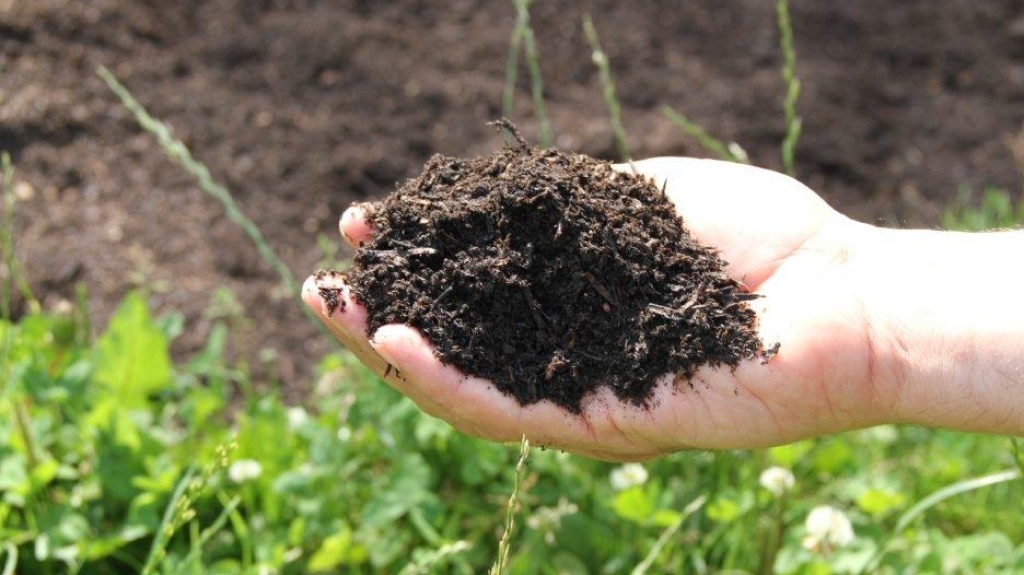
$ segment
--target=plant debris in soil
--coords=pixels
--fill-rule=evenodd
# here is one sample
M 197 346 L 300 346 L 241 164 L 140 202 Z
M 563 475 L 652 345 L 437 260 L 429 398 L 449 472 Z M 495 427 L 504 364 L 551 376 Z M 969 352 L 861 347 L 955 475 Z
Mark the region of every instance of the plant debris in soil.
M 516 143 L 483 158 L 461 159 L 436 155 L 427 162 L 422 173 L 367 210 L 373 238 L 357 250 L 353 267 L 344 273 L 353 293 L 368 311 L 368 334 L 385 324 L 402 323 L 418 329 L 435 347 L 438 358 L 465 373 L 490 380 L 498 389 L 525 405 L 547 399 L 577 414 L 586 395 L 604 385 L 619 398 L 639 406 L 648 404 L 659 377 L 672 373 L 689 379 L 701 365 L 736 367 L 743 359 L 769 358 L 775 350 L 766 350 L 756 334 L 756 315 L 746 302 L 756 297 L 724 274 L 725 262 L 691 237 L 661 189 L 643 176 L 615 171 L 609 164 L 583 155 L 529 147 L 510 122 L 495 122 L 513 135 Z

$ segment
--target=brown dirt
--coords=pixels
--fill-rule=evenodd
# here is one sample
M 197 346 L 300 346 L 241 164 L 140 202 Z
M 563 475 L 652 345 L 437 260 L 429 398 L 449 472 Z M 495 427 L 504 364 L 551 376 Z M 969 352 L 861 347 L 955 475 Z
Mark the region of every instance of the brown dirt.
M 126 291 L 134 285 L 149 285 L 158 311 L 182 310 L 188 323 L 175 351 L 184 354 L 201 345 L 216 314 L 205 313 L 218 286 L 234 291 L 249 321 L 233 332 L 234 346 L 255 362 L 262 349 L 277 350 L 275 363 L 256 366 L 297 392 L 308 382 L 309 364 L 327 348 L 239 229 L 142 133 L 93 72 L 99 63 L 108 66 L 156 116 L 163 118 L 230 189 L 297 275 L 318 265 L 317 234 L 336 238 L 336 217 L 351 200 L 379 198 L 436 152 L 469 158 L 492 146 L 485 122 L 498 116 L 508 40 L 514 19 L 510 3 L 479 0 L 442 3 L 286 0 L 139 1 L 103 0 L 80 2 L 0 0 L 0 148 L 11 151 L 19 170 L 18 252 L 34 290 L 49 303 L 72 296 L 76 283 L 86 284 L 100 325 Z M 1016 0 L 868 0 L 852 3 L 793 2 L 804 133 L 797 150 L 798 175 L 840 209 L 864 220 L 931 226 L 960 185 L 1021 187 L 1007 140 L 1019 132 L 1024 114 L 1024 7 Z M 747 0 L 725 3 L 536 2 L 532 11 L 557 145 L 606 159 L 615 156 L 612 135 L 580 19 L 589 10 L 613 66 L 634 156 L 703 153 L 660 115 L 661 105 L 673 105 L 724 139 L 739 141 L 757 164 L 776 167 L 782 133 L 780 63 L 772 2 Z M 521 74 L 516 120 L 533 141 L 526 74 Z
M 702 365 L 738 365 L 741 360 L 766 355 L 756 333 L 756 316 L 745 302 L 754 297 L 723 272 L 727 264 L 688 234 L 670 202 L 653 182 L 636 174 L 614 172 L 610 164 L 584 155 L 530 148 L 510 123 L 502 124 L 516 136 L 510 147 L 473 160 L 434 155 L 420 174 L 368 209 L 375 236 L 356 251 L 353 267 L 345 273 L 354 295 L 367 309 L 369 337 L 379 326 L 398 322 L 416 327 L 435 345 L 439 359 L 468 374 L 485 378 L 524 405 L 547 399 L 577 414 L 586 395 L 603 386 L 611 389 L 619 399 L 646 406 L 659 376 L 672 372 L 688 378 Z

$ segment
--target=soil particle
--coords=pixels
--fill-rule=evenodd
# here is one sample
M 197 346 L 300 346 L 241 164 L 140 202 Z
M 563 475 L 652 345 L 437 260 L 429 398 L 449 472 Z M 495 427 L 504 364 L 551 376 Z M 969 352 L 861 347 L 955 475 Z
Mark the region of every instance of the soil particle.
M 345 311 L 345 302 L 341 295 L 342 290 L 337 287 L 329 287 L 324 285 L 323 282 L 327 277 L 336 278 L 340 276 L 339 272 L 328 270 L 319 270 L 314 274 L 318 285 L 317 292 L 326 305 L 327 317 L 331 316 L 340 307 L 343 312 Z
M 670 372 L 688 379 L 702 365 L 736 366 L 742 360 L 768 356 L 756 333 L 756 316 L 746 302 L 756 297 L 724 274 L 725 263 L 710 249 L 693 240 L 661 190 L 645 177 L 615 171 L 610 165 L 584 155 L 530 147 L 516 134 L 515 144 L 485 157 L 470 160 L 434 155 L 420 174 L 373 207 L 368 219 L 374 230 L 373 239 L 356 252 L 354 267 L 345 273 L 355 295 L 367 308 L 369 333 L 388 323 L 405 323 L 420 330 L 435 346 L 439 359 L 471 375 L 485 378 L 524 405 L 547 399 L 577 414 L 586 395 L 602 386 L 609 387 L 617 397 L 639 406 L 648 404 L 657 379 Z

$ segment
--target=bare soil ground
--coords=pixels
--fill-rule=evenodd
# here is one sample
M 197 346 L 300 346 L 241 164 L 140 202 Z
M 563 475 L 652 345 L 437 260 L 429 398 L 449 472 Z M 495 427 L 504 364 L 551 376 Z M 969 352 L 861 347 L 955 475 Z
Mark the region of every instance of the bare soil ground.
M 495 136 L 485 123 L 498 117 L 513 13 L 511 3 L 487 1 L 186 0 L 172 4 L 155 0 L 0 0 L 0 149 L 11 151 L 18 170 L 17 250 L 34 291 L 49 304 L 72 295 L 77 284 L 87 285 L 100 326 L 127 290 L 148 285 L 158 311 L 181 310 L 188 320 L 175 352 L 185 355 L 203 343 L 212 321 L 208 310 L 217 287 L 234 292 L 248 320 L 232 333 L 234 349 L 255 363 L 262 350 L 275 350 L 277 361 L 256 368 L 298 396 L 308 381 L 309 366 L 329 345 L 308 323 L 239 228 L 142 132 L 94 73 L 99 64 L 109 67 L 155 115 L 165 120 L 227 186 L 297 276 L 310 272 L 321 258 L 316 236 L 336 237 L 336 218 L 349 201 L 381 197 L 419 169 L 432 153 L 477 157 L 495 149 Z M 1024 7 L 1016 0 L 924 0 L 823 3 L 795 0 L 792 5 L 805 132 L 797 150 L 798 176 L 841 210 L 859 219 L 896 225 L 930 226 L 961 186 L 1000 185 L 1017 191 L 1022 185 L 1010 144 L 1024 120 Z M 582 15 L 590 13 L 612 63 L 634 156 L 704 155 L 699 148 L 661 116 L 660 107 L 667 104 L 687 114 L 721 138 L 740 142 L 759 166 L 779 167 L 778 146 L 784 131 L 778 42 L 773 2 L 751 0 L 723 3 L 537 1 L 532 12 L 557 146 L 611 159 L 616 153 L 598 79 L 581 27 Z M 531 140 L 537 137 L 523 72 L 515 120 Z

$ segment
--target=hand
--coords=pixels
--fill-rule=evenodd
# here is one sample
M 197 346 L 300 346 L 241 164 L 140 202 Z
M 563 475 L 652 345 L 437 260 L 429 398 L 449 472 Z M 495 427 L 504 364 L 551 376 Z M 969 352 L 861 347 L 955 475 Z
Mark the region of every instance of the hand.
M 427 412 L 469 434 L 500 441 L 517 441 L 523 434 L 534 443 L 606 460 L 640 460 L 686 448 L 749 448 L 772 445 L 891 420 L 891 398 L 874 384 L 871 330 L 857 295 L 850 287 L 849 244 L 863 226 L 841 216 L 810 190 L 791 178 L 765 170 L 726 162 L 680 158 L 659 158 L 634 163 L 635 169 L 660 183 L 667 182 L 666 192 L 691 233 L 703 244 L 716 248 L 728 263 L 727 272 L 763 297 L 751 302 L 760 319 L 759 333 L 766 346 L 781 343 L 780 351 L 766 366 L 753 359 L 732 370 L 703 368 L 689 381 L 678 380 L 658 386 L 649 410 L 621 402 L 605 389 L 585 399 L 582 413 L 575 416 L 547 401 L 524 407 L 485 381 L 465 375 L 436 359 L 430 343 L 411 327 L 388 324 L 366 337 L 366 312 L 337 277 L 309 278 L 303 289 L 303 299 L 320 316 L 329 330 L 364 362 Z M 352 207 L 341 217 L 341 234 L 356 247 L 373 234 L 360 207 Z M 328 316 L 319 288 L 340 288 L 341 305 Z

